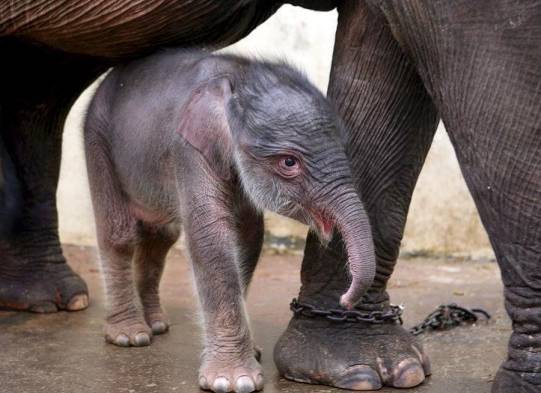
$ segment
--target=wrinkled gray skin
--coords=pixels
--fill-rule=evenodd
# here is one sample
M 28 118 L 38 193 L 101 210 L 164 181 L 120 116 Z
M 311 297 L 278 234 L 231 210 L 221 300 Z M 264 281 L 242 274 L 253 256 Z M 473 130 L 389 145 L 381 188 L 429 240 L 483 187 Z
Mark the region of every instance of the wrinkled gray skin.
M 151 336 L 168 330 L 167 319 L 160 305 L 158 288 L 166 253 L 179 235 L 181 222 L 184 228 L 203 313 L 205 345 L 199 383 L 202 388 L 219 392 L 226 391 L 249 392 L 263 387 L 263 379 L 245 315 L 243 298 L 260 252 L 263 232 L 262 209 L 268 209 L 310 225 L 324 242 L 329 240 L 335 226 L 342 232 L 348 254 L 352 283 L 342 300 L 343 306 L 352 307 L 371 284 L 375 274 L 375 260 L 370 227 L 363 205 L 353 183 L 343 144 L 340 120 L 321 93 L 300 74 L 287 65 L 262 63 L 231 56 L 207 54 L 203 52 L 170 51 L 114 69 L 100 86 L 90 106 L 85 126 L 85 146 L 90 185 L 96 219 L 99 248 L 110 306 L 106 329 L 106 340 L 120 346 L 150 345 Z M 132 261 L 136 268 L 136 284 L 142 305 L 142 313 L 136 306 L 132 278 Z

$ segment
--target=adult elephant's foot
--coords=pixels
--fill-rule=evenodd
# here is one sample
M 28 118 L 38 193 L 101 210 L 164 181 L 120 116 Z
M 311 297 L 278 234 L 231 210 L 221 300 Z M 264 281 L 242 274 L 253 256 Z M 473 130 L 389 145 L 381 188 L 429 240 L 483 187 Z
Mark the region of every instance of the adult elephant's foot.
M 541 393 L 541 348 L 540 344 L 541 334 L 538 327 L 534 323 L 524 324 L 520 322 L 514 322 L 514 331 L 510 339 L 508 356 L 505 362 L 503 362 L 495 377 L 492 389 L 492 393 Z M 530 315 L 539 318 L 539 307 L 534 307 L 526 308 L 526 314 L 523 310 L 508 302 L 508 310 L 512 311 L 511 315 Z M 528 304 L 533 307 L 535 304 L 537 296 L 532 296 L 532 302 Z M 507 291 L 508 298 L 511 292 Z
M 294 316 L 287 329 L 282 335 L 275 347 L 274 359 L 280 373 L 285 378 L 299 382 L 328 385 L 353 390 L 377 390 L 384 386 L 403 388 L 413 387 L 421 384 L 430 373 L 429 362 L 420 345 L 412 335 L 399 325 L 387 324 L 379 325 L 363 323 L 343 323 L 333 322 L 318 318 L 309 318 L 302 316 Z
M 0 252 L 0 307 L 4 308 L 44 313 L 55 312 L 59 310 L 78 311 L 86 308 L 89 304 L 88 291 L 86 284 L 67 264 L 63 258 L 60 260 L 56 259 L 50 262 L 44 261 L 27 261 L 11 256 L 7 253 Z M 0 251 L 6 250 L 0 247 Z
M 498 372 L 494 381 L 492 389 L 492 393 L 539 393 L 541 390 L 541 371 L 535 372 L 526 372 L 514 370 L 509 370 L 502 366 Z

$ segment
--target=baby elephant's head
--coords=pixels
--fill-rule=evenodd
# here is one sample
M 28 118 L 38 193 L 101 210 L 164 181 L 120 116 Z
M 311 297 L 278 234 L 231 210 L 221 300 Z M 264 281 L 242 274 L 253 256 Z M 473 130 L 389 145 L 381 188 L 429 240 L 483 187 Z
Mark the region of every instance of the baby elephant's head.
M 324 96 L 299 72 L 284 64 L 253 63 L 238 75 L 221 77 L 210 82 L 200 90 L 192 101 L 203 100 L 209 112 L 204 119 L 199 120 L 198 133 L 183 136 L 200 151 L 220 174 L 227 177 L 229 168 L 234 167 L 248 196 L 259 209 L 267 209 L 308 224 L 326 243 L 337 228 L 345 242 L 352 279 L 350 287 L 339 302 L 348 309 L 355 305 L 372 283 L 375 273 L 375 256 L 369 220 L 353 181 L 342 138 L 343 133 L 341 121 Z

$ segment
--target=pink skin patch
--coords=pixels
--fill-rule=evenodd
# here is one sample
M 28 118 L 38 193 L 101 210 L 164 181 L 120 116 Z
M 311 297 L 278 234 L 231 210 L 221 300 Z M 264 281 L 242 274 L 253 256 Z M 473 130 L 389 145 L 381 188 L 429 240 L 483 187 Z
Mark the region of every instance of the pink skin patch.
M 321 238 L 326 242 L 330 241 L 334 230 L 335 224 L 333 220 L 320 214 L 311 212 L 311 215 L 317 226 L 318 232 Z

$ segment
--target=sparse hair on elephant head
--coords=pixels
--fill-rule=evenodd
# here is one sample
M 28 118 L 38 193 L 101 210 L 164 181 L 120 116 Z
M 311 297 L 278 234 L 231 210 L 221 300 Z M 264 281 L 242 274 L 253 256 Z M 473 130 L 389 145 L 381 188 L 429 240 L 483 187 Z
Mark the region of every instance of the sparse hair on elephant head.
M 352 284 L 339 301 L 343 307 L 352 308 L 371 285 L 375 275 L 375 257 L 370 224 L 359 193 L 354 186 L 343 139 L 343 125 L 335 110 L 317 88 L 301 73 L 285 63 L 251 62 L 233 74 L 224 74 L 204 83 L 193 92 L 184 109 L 180 133 L 186 141 L 202 154 L 218 176 L 223 179 L 230 179 L 232 169 L 238 175 L 247 195 L 257 208 L 270 210 L 305 223 L 315 230 L 323 241 L 329 241 L 336 227 L 345 241 Z

